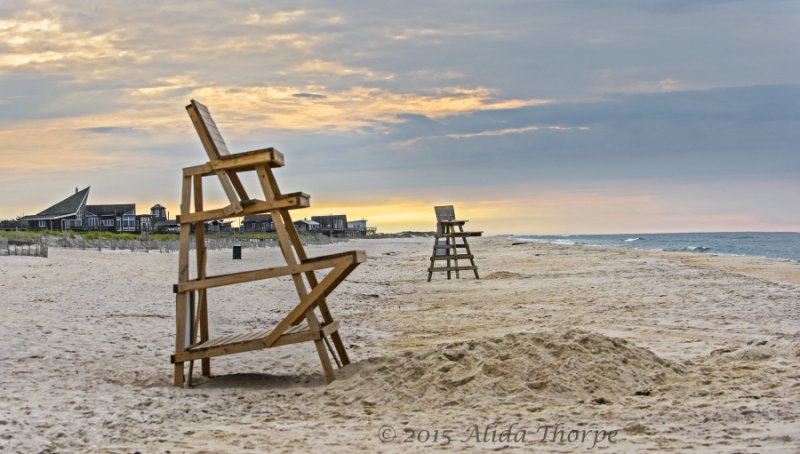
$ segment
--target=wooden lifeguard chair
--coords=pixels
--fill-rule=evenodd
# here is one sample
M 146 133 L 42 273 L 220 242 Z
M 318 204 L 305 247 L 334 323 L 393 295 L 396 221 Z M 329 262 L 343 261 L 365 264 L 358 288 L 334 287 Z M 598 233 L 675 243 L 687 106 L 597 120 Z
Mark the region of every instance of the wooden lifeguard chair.
M 351 251 L 313 258 L 307 256 L 288 210 L 308 207 L 310 196 L 301 192 L 282 194 L 270 169 L 284 166 L 284 155 L 272 147 L 231 155 L 207 108 L 193 99 L 186 107 L 210 160 L 204 164 L 183 169 L 181 213 L 177 220 L 180 226 L 180 244 L 178 282 L 173 288 L 176 295 L 176 329 L 175 352 L 171 359 L 174 364 L 174 382 L 175 386 L 191 385 L 194 360 L 202 360 L 202 376 L 210 376 L 210 357 L 256 350 L 313 340 L 328 384 L 336 378 L 328 353 L 328 349 L 339 367 L 349 364 L 349 359 L 339 332 L 339 322 L 332 317 L 325 298 L 361 263 L 366 261 L 365 251 Z M 275 327 L 247 333 L 210 338 L 208 314 L 208 289 L 290 275 L 300 300 Z M 286 265 L 213 276 L 206 274 L 207 254 L 204 235 L 204 223 L 208 221 L 264 213 L 271 213 Z M 218 176 L 230 204 L 222 208 L 209 209 L 204 206 L 202 177 Z M 255 170 L 265 200 L 255 200 L 248 196 L 237 174 Z M 197 276 L 190 279 L 190 225 L 194 225 L 196 246 Z M 332 268 L 319 282 L 315 271 Z M 184 365 L 189 362 L 188 378 L 184 374 Z
M 434 207 L 437 219 L 437 228 L 431 261 L 428 271 L 428 282 L 430 282 L 434 272 L 447 272 L 447 278 L 451 280 L 451 273 L 455 271 L 455 278 L 460 278 L 459 272 L 473 270 L 476 279 L 479 279 L 478 271 L 466 237 L 482 236 L 482 232 L 465 232 L 463 227 L 467 220 L 457 220 L 454 213 L 454 209 L 452 205 Z M 469 260 L 471 266 L 460 266 L 458 260 Z M 446 259 L 446 266 L 436 266 L 436 261 L 442 261 Z M 459 248 L 464 249 L 464 253 L 459 253 Z M 440 245 L 440 239 L 445 239 L 444 243 Z M 460 245 L 456 239 L 461 239 Z

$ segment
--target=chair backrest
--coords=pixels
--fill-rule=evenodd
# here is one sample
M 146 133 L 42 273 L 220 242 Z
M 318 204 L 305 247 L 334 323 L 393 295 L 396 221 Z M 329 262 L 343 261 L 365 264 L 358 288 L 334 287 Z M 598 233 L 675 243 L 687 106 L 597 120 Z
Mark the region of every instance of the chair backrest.
M 454 208 L 453 205 L 449 205 L 445 206 L 436 206 L 434 207 L 437 219 L 437 233 L 442 234 L 444 230 L 441 225 L 441 221 L 455 220 Z
M 437 222 L 445 220 L 455 220 L 454 208 L 451 204 L 446 206 L 436 206 L 434 207 L 437 218 Z
M 210 159 L 217 160 L 225 156 L 229 156 L 230 152 L 219 131 L 207 107 L 195 100 L 191 100 L 189 105 L 186 108 Z

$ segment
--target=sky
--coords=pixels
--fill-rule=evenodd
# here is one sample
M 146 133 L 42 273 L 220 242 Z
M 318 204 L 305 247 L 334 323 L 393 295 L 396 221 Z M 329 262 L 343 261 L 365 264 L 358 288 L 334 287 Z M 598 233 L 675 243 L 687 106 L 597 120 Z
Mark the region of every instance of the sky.
M 134 203 L 140 215 L 159 202 L 178 215 L 181 168 L 205 163 L 206 156 L 184 107 L 192 98 L 208 105 L 232 153 L 273 146 L 286 155 L 286 166 L 274 171 L 282 191 L 310 193 L 312 207 L 292 212 L 293 218 L 346 213 L 349 219 L 365 219 L 380 232 L 435 230 L 434 205 L 452 204 L 470 229 L 493 234 L 566 234 L 725 231 L 800 231 L 800 3 L 795 0 L 399 1 L 187 1 L 3 0 L 0 13 L 0 219 L 34 214 L 90 185 L 89 204 Z M 204 184 L 208 206 L 224 204 L 218 182 L 209 178 Z

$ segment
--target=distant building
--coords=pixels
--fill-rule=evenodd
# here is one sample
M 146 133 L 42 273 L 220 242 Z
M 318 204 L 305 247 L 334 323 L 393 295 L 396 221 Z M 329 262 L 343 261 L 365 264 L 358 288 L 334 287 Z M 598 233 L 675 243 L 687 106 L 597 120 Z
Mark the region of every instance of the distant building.
M 157 230 L 157 225 L 161 223 L 162 231 L 168 231 L 164 228 L 178 225 L 173 221 L 168 221 L 165 208 L 158 204 L 151 208 L 151 214 L 136 215 L 135 204 L 131 203 L 122 204 L 86 205 L 90 188 L 86 187 L 83 191 L 76 188 L 75 193 L 58 203 L 35 215 L 20 218 L 22 225 L 31 230 L 40 230 L 44 229 L 64 231 L 70 230 L 77 231 L 107 231 L 119 233 L 147 233 Z
M 137 231 L 135 208 L 135 204 L 112 204 L 108 205 L 86 205 L 86 229 L 118 232 L 125 233 L 132 233 Z
M 162 220 L 153 223 L 153 232 L 158 233 L 179 233 L 180 228 L 176 220 Z
M 168 219 L 165 207 L 161 206 L 159 203 L 150 208 L 150 215 L 153 221 L 154 222 L 163 221 Z
M 362 237 L 362 238 L 367 236 L 367 220 L 363 219 L 362 220 L 348 221 L 347 225 L 348 231 L 348 235 L 352 237 Z
M 299 232 L 311 232 L 320 230 L 320 224 L 312 220 L 303 219 L 303 220 L 294 221 L 295 228 Z
M 205 223 L 205 233 L 232 233 L 232 222 L 230 221 L 213 220 Z
M 332 237 L 340 237 L 345 236 L 348 224 L 346 215 L 330 215 L 326 216 L 312 216 L 311 220 L 320 224 L 320 231 Z
M 275 228 L 271 214 L 261 214 L 257 215 L 245 216 L 241 223 L 241 231 L 246 232 L 275 232 Z
M 22 225 L 31 230 L 43 230 L 43 229 L 64 231 L 72 229 L 82 229 L 85 224 L 86 212 L 86 203 L 90 188 L 88 187 L 80 191 L 75 187 L 75 193 L 61 201 L 35 215 L 27 216 L 21 218 Z

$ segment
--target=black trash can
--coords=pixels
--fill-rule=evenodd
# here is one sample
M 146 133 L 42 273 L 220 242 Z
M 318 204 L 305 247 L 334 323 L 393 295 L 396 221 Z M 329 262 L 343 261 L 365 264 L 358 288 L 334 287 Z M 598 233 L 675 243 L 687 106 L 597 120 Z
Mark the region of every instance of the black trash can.
M 232 255 L 233 253 L 232 258 L 235 259 L 241 259 L 241 246 L 239 245 L 235 245 L 233 246 Z

